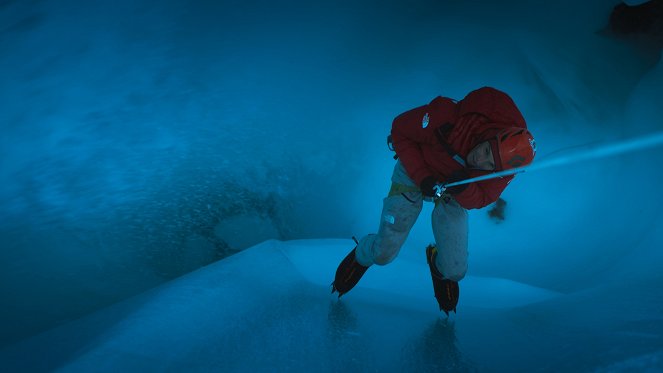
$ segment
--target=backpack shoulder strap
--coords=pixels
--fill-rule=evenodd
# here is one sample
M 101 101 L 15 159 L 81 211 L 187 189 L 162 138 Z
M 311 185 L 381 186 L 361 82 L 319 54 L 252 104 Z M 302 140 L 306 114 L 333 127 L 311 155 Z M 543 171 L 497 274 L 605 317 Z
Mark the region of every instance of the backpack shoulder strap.
M 459 155 L 458 155 L 447 141 L 447 138 L 452 129 L 453 129 L 454 125 L 450 123 L 446 123 L 436 129 L 435 134 L 438 140 L 441 145 L 449 155 L 453 159 L 464 167 L 466 167 L 466 161 Z

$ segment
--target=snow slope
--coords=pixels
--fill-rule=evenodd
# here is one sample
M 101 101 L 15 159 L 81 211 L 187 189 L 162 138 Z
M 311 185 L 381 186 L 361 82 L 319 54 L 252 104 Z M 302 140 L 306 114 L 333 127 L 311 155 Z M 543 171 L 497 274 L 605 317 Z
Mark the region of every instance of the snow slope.
M 359 286 L 339 300 L 328 292 L 336 265 L 353 245 L 350 240 L 302 240 L 288 242 L 268 241 L 135 297 L 5 349 L 0 354 L 3 371 L 117 372 L 150 371 L 416 371 L 567 371 L 645 367 L 661 369 L 663 350 L 659 344 L 663 321 L 659 312 L 662 300 L 653 296 L 639 298 L 645 291 L 634 292 L 621 299 L 655 307 L 632 314 L 628 321 L 616 321 L 622 311 L 616 301 L 606 308 L 604 291 L 568 295 L 496 278 L 469 278 L 462 283 L 459 313 L 447 319 L 438 312 L 423 254 L 419 262 L 397 261 L 391 266 L 371 268 Z

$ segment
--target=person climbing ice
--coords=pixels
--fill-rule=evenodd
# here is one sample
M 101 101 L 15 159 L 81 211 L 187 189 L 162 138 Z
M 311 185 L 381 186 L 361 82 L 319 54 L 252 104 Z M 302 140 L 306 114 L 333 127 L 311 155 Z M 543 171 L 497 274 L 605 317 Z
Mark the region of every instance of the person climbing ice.
M 383 209 L 377 234 L 369 234 L 360 239 L 355 247 L 343 260 L 337 269 L 331 292 L 338 292 L 340 296 L 350 291 L 373 264 L 386 265 L 395 259 L 420 213 L 425 200 L 435 203 L 432 216 L 432 227 L 435 244 L 426 247 L 426 256 L 433 282 L 434 294 L 441 310 L 448 314 L 456 309 L 459 296 L 458 282 L 464 278 L 468 267 L 468 210 L 482 208 L 496 201 L 512 179 L 512 175 L 447 187 L 451 183 L 513 168 L 524 167 L 532 162 L 536 152 L 536 145 L 521 113 L 513 101 L 506 93 L 490 87 L 484 87 L 471 92 L 461 101 L 439 96 L 426 105 L 415 108 L 397 116 L 393 122 L 389 139 L 396 153 L 396 162 L 391 179 L 391 188 L 383 203 Z

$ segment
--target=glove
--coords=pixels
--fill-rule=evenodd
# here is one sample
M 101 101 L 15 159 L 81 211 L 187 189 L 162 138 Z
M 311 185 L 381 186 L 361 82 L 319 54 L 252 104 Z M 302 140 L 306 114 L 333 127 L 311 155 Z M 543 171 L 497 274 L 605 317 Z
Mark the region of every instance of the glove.
M 471 178 L 466 169 L 463 168 L 453 172 L 447 180 L 445 184 L 448 184 L 459 181 Z M 449 194 L 454 195 L 458 194 L 464 191 L 470 184 L 464 184 L 460 185 L 446 188 L 446 190 Z
M 423 179 L 420 185 L 420 189 L 423 195 L 427 197 L 435 198 L 439 198 L 445 190 L 443 184 L 438 183 L 437 179 L 433 176 L 428 176 Z

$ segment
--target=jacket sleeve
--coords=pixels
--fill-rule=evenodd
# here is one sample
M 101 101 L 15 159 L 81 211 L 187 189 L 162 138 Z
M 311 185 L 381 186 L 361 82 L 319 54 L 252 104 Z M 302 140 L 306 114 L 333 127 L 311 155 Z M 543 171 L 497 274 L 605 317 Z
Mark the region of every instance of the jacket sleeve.
M 408 174 L 418 186 L 428 176 L 435 174 L 426 163 L 420 145 L 436 143 L 438 141 L 434 131 L 443 124 L 454 120 L 455 110 L 455 104 L 450 99 L 438 96 L 429 104 L 415 108 L 397 116 L 393 121 L 391 132 L 394 149 Z
M 455 195 L 454 197 L 461 206 L 466 209 L 477 209 L 482 208 L 496 201 L 500 196 L 513 177 L 512 175 L 501 178 L 491 179 L 478 182 L 472 183 L 463 191 Z

